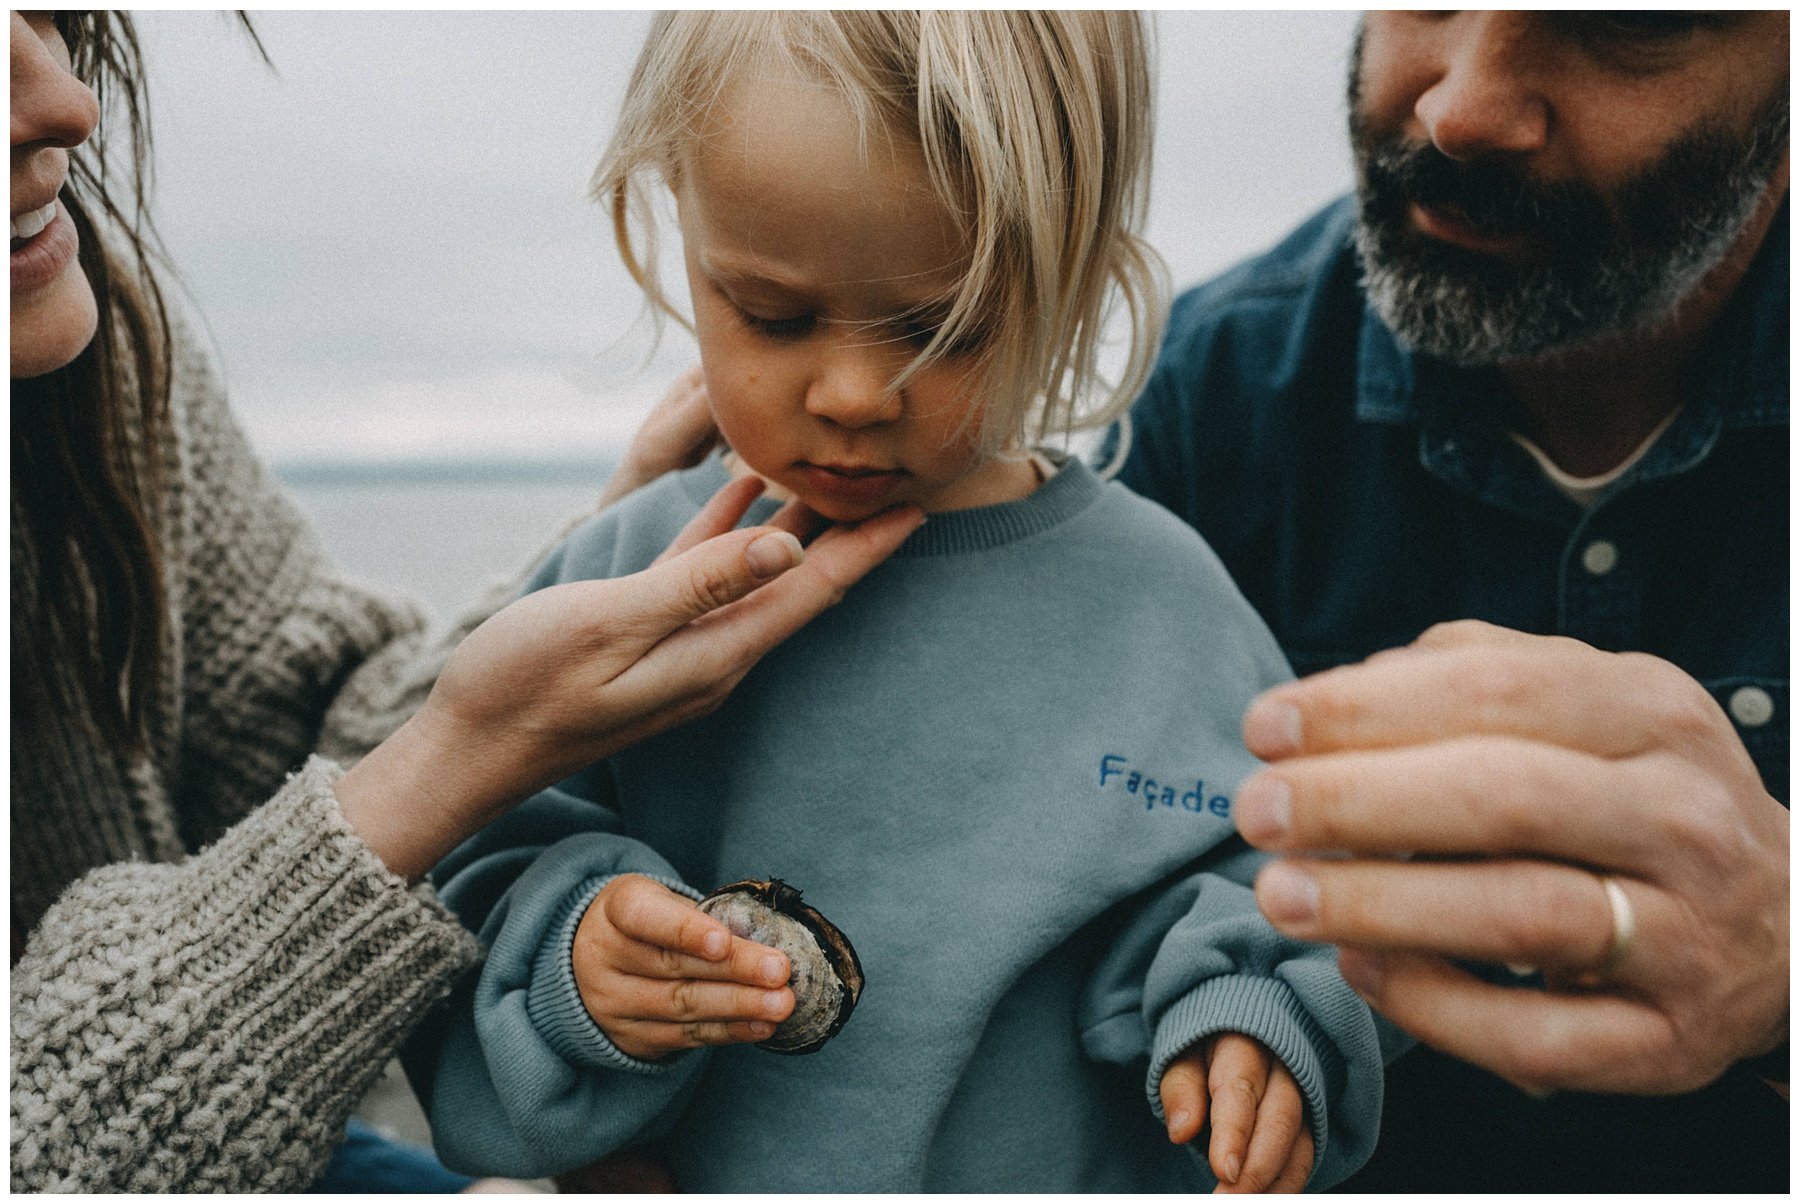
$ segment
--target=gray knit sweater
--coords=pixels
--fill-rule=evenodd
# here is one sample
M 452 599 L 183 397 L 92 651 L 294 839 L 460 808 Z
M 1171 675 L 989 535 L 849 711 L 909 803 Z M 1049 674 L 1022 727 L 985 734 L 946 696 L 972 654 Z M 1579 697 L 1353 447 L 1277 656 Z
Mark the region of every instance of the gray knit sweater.
M 167 590 L 168 628 L 146 754 L 128 755 L 102 741 L 71 680 L 14 681 L 10 893 L 17 962 L 11 975 L 11 1183 L 14 1190 L 167 1191 L 299 1190 L 318 1174 L 351 1109 L 414 1023 L 478 953 L 474 942 L 425 888 L 410 890 L 348 829 L 331 789 L 345 765 L 393 730 L 423 699 L 448 648 L 489 605 L 432 642 L 416 609 L 377 596 L 335 574 L 298 511 L 256 459 L 228 413 L 219 376 L 192 319 L 177 313 L 171 423 L 159 447 L 167 485 L 158 534 Z M 31 623 L 38 593 L 14 495 L 12 622 Z

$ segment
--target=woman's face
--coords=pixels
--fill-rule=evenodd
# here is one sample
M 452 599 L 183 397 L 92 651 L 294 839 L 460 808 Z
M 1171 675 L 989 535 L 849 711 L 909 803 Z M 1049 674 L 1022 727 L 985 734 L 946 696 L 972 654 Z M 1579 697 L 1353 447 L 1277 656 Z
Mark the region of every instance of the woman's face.
M 70 54 L 48 12 L 10 15 L 11 215 L 11 374 L 14 379 L 41 375 L 70 363 L 94 337 L 97 304 L 77 260 L 78 238 L 72 219 L 56 198 L 69 171 L 68 148 L 79 145 L 92 133 L 100 114 L 94 94 L 70 73 Z

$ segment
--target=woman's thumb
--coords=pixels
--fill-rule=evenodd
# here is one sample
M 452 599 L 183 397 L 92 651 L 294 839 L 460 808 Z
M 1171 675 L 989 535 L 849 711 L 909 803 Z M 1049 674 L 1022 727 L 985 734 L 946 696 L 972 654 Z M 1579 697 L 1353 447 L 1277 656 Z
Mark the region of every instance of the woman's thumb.
M 805 554 L 796 536 L 784 531 L 765 528 L 736 532 L 714 537 L 647 571 L 646 575 L 658 580 L 660 599 L 664 602 L 672 630 L 742 598 L 760 586 L 801 563 Z

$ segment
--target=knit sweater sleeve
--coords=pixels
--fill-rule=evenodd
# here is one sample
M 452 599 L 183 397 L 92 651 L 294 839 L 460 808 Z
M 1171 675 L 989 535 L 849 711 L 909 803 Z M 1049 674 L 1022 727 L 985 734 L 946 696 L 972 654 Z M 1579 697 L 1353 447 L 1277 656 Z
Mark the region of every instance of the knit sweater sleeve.
M 470 1173 L 532 1178 L 564 1172 L 659 1132 L 673 1116 L 706 1062 L 705 1050 L 686 1051 L 653 1063 L 635 1059 L 615 1047 L 585 1009 L 572 964 L 575 930 L 601 888 L 620 874 L 641 874 L 693 899 L 700 897 L 659 854 L 619 832 L 618 815 L 606 803 L 604 764 L 580 774 L 581 783 L 544 791 L 457 850 L 434 872 L 444 902 L 479 933 L 488 953 L 479 978 L 458 988 L 450 1008 L 411 1040 L 403 1060 L 430 1118 L 435 1146 L 447 1166 Z
M 1159 1087 L 1168 1065 L 1207 1036 L 1222 1032 L 1246 1033 L 1267 1047 L 1293 1075 L 1302 1093 L 1316 1151 L 1310 1190 L 1322 1190 L 1341 1181 L 1362 1165 L 1376 1142 L 1382 1095 L 1384 1040 L 1373 1014 L 1340 976 L 1332 947 L 1292 941 L 1272 929 L 1257 909 L 1250 883 L 1263 857 L 1232 840 L 1207 865 L 1160 892 L 1131 920 L 1095 973 L 1085 994 L 1081 1024 L 1084 1049 L 1097 1060 L 1124 1065 L 1149 1063 L 1144 1086 L 1153 1112 L 1163 1120 Z M 1203 1141 L 1188 1148 L 1209 1177 Z
M 316 759 L 216 844 L 180 864 L 116 864 L 90 873 L 61 897 L 40 922 L 12 975 L 11 1166 L 15 1191 L 292 1191 L 315 1179 L 357 1098 L 412 1024 L 472 956 L 471 941 L 425 890 L 409 891 L 344 823 L 332 792 L 336 768 Z

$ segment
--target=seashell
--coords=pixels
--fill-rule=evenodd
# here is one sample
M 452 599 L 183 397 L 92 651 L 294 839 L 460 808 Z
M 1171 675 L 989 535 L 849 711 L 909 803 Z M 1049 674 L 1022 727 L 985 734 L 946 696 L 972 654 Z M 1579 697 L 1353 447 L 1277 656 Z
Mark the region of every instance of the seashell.
M 816 1052 L 845 1025 L 861 994 L 864 978 L 855 950 L 844 934 L 818 911 L 802 902 L 802 892 L 779 879 L 738 881 L 719 887 L 698 904 L 701 910 L 723 922 L 733 934 L 781 950 L 790 959 L 791 971 L 788 983 L 796 998 L 794 1010 L 759 1047 L 780 1053 L 801 1054 Z

